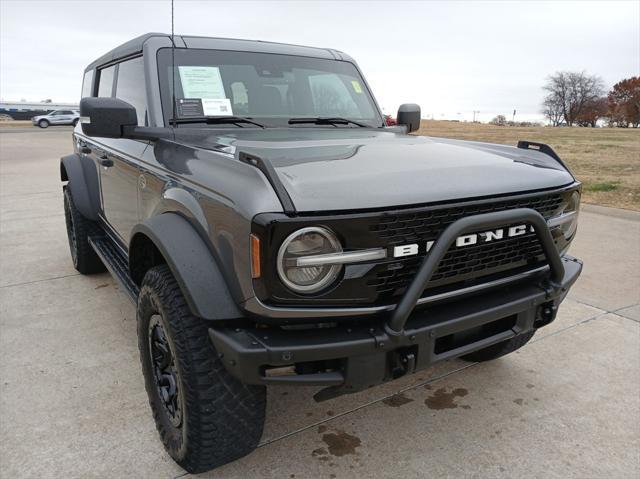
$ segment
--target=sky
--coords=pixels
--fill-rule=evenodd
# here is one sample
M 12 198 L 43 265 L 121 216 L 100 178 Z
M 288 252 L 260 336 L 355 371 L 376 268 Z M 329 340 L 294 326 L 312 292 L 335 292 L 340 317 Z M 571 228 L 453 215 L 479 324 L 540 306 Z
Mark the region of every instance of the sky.
M 175 33 L 182 34 L 263 40 L 333 48 L 346 52 L 357 61 L 384 112 L 394 115 L 401 103 L 419 103 L 423 118 L 472 120 L 475 110 L 478 120 L 487 121 L 499 113 L 510 119 L 515 108 L 517 120 L 538 120 L 545 78 L 558 70 L 584 71 L 601 76 L 608 88 L 623 78 L 640 75 L 640 1 L 408 1 L 321 1 L 201 1 L 175 0 Z M 145 32 L 171 32 L 171 0 L 123 1 L 78 0 L 74 1 L 0 0 L 0 99 L 37 101 L 49 98 L 56 102 L 78 102 L 84 66 L 118 45 Z

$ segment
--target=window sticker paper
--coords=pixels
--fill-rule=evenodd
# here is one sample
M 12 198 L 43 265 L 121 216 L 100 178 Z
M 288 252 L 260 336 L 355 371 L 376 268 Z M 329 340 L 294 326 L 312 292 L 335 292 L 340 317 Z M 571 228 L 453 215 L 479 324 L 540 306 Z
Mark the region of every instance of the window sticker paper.
M 225 93 L 220 71 L 218 67 L 201 66 L 178 66 L 179 72 L 184 98 L 191 98 L 224 99 L 227 97 Z
M 233 116 L 232 108 L 230 99 L 226 98 L 222 99 L 204 98 L 203 97 L 202 102 L 203 111 L 205 116 Z

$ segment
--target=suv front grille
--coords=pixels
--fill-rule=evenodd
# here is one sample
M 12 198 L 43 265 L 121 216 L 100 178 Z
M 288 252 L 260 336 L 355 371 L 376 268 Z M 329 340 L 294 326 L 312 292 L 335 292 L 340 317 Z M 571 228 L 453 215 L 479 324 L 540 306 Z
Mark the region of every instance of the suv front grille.
M 427 242 L 436 239 L 447 226 L 462 217 L 517 208 L 533 208 L 547 219 L 554 215 L 564 201 L 561 193 L 531 198 L 428 210 L 402 214 L 387 215 L 380 217 L 380 221 L 369 226 L 371 234 L 377 235 L 382 243 L 389 246 L 418 243 L 423 249 Z M 441 262 L 429 284 L 428 289 L 478 278 L 527 266 L 539 266 L 544 260 L 544 254 L 535 234 L 529 231 L 525 235 L 477 245 L 450 249 Z M 375 289 L 380 297 L 391 297 L 402 294 L 413 278 L 424 257 L 424 253 L 419 256 L 390 263 L 383 269 L 367 280 L 367 285 Z
M 563 188 L 558 190 L 495 198 L 476 199 L 406 208 L 383 212 L 376 211 L 290 217 L 277 214 L 261 214 L 254 219 L 253 232 L 264 240 L 264 247 L 269 253 L 264 277 L 254 281 L 254 289 L 259 299 L 269 304 L 333 306 L 372 305 L 387 305 L 396 302 L 413 279 L 425 255 L 427 242 L 437 239 L 444 229 L 458 219 L 473 215 L 518 208 L 533 208 L 547 219 L 558 214 L 573 192 L 575 188 Z M 420 255 L 381 260 L 374 263 L 346 265 L 344 276 L 331 288 L 319 295 L 308 297 L 294 294 L 283 285 L 276 273 L 277 252 L 285 238 L 296 230 L 309 225 L 321 225 L 337 233 L 346 252 L 385 247 L 391 254 L 394 246 L 419 244 Z M 426 295 L 435 295 L 519 274 L 543 265 L 544 259 L 541 247 L 534 233 L 528 232 L 523 235 L 460 248 L 452 247 L 445 256 L 427 287 Z M 558 235 L 558 249 L 567 246 L 563 236 Z

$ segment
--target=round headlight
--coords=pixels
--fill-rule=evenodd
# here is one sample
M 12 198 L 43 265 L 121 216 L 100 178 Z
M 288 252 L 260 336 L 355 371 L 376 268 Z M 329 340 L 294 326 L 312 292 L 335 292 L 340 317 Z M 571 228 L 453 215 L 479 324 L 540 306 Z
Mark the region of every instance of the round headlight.
M 324 227 L 308 227 L 299 230 L 288 236 L 284 241 L 279 250 L 277 260 L 277 268 L 280 279 L 290 289 L 299 293 L 313 293 L 321 290 L 331 284 L 338 276 L 342 267 L 338 265 L 326 265 L 298 266 L 298 259 L 309 256 L 342 252 L 342 247 L 334 233 Z

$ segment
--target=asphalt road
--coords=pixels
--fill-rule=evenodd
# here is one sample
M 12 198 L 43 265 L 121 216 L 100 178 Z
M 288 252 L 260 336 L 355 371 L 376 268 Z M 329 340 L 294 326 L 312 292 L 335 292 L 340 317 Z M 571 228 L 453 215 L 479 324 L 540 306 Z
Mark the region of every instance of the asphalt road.
M 267 422 L 261 447 L 251 455 L 202 477 L 221 478 L 381 478 L 464 477 L 625 478 L 640 477 L 640 213 L 586 206 L 581 213 L 579 234 L 570 252 L 586 261 L 584 271 L 553 324 L 539 331 L 531 343 L 512 356 L 480 365 L 451 360 L 427 371 L 362 393 L 317 404 L 312 399 L 315 388 L 274 387 L 269 392 Z M 0 477 L 141 477 L 170 478 L 185 475 L 165 454 L 156 432 L 146 398 L 137 352 L 134 307 L 108 274 L 81 277 L 71 265 L 65 233 L 58 159 L 71 151 L 70 127 L 0 131 Z

